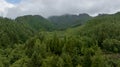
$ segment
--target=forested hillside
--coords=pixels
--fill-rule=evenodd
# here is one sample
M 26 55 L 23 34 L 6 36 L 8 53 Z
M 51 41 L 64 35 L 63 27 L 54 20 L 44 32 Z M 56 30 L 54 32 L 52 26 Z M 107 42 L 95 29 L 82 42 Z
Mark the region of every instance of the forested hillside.
M 1 16 L 0 21 L 0 46 L 2 49 L 8 47 L 14 47 L 12 46 L 16 43 L 24 43 L 28 38 L 32 37 L 35 32 L 30 28 L 21 23 L 17 23 L 16 21 L 6 18 L 2 18 Z
M 120 16 L 120 13 L 115 13 L 117 14 L 109 15 L 102 15 L 98 16 L 91 20 L 87 22 L 88 23 L 80 27 L 74 28 L 67 31 L 70 33 L 72 32 L 72 35 L 76 35 L 85 36 L 89 37 L 97 41 L 99 47 L 101 47 L 101 48 L 111 52 L 118 52 L 118 54 L 120 50 L 119 49 L 120 46 L 116 43 L 119 43 L 120 37 L 120 29 L 119 31 L 120 25 L 120 18 L 119 20 Z
M 120 13 L 115 13 L 117 14 L 105 15 L 100 15 L 91 19 L 85 21 L 88 21 L 83 25 L 79 25 L 79 24 L 73 28 L 67 27 L 70 29 L 63 29 L 63 31 L 57 31 L 57 24 L 55 27 L 54 22 L 51 22 L 40 16 L 29 16 L 18 17 L 17 19 L 13 20 L 5 18 L 0 18 L 0 63 L 0 67 L 120 67 L 120 29 Z M 74 23 L 70 24 L 74 26 Z M 74 18 L 70 18 L 73 19 L 74 21 Z
M 52 23 L 46 19 L 41 16 L 37 15 L 27 15 L 25 16 L 17 17 L 15 20 L 20 23 L 24 23 L 28 25 L 30 27 L 36 31 L 42 31 L 40 30 L 45 31 L 43 30 L 47 31 L 50 31 L 54 29 L 54 27 Z
M 76 27 L 84 24 L 89 20 L 93 18 L 87 14 L 83 14 L 75 15 L 65 14 L 67 15 L 56 16 L 52 16 L 47 19 L 52 22 L 55 26 L 56 28 L 60 30 L 60 29 L 64 29 L 72 27 Z

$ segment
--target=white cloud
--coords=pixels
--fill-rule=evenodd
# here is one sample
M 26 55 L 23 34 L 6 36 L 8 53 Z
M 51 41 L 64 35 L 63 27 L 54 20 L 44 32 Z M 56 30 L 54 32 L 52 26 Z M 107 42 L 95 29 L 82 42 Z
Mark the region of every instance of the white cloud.
M 19 16 L 31 14 L 33 15 L 34 14 L 38 14 L 43 16 L 46 17 L 53 15 L 60 15 L 68 13 L 72 14 L 87 13 L 91 15 L 95 15 L 99 13 L 114 13 L 120 10 L 120 0 L 21 0 L 23 1 L 19 3 L 14 5 L 15 4 L 11 4 L 4 1 L 6 0 L 0 0 L 0 15 L 3 16 L 11 17 L 13 18 Z
M 9 8 L 13 8 L 15 6 L 12 4 L 7 3 L 5 0 L 0 0 L 0 15 L 2 16 L 6 16 L 7 12 L 8 12 L 7 9 Z

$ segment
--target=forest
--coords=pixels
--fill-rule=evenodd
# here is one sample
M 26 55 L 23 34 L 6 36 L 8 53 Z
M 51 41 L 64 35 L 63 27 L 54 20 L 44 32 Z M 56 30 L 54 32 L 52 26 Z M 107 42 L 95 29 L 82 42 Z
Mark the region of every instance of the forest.
M 18 18 L 14 19 L 0 17 L 0 67 L 120 67 L 120 12 L 113 14 L 102 14 L 95 17 L 92 17 L 87 14 L 73 15 L 54 16 L 47 18 L 45 18 L 39 15 L 29 15 L 17 17 Z

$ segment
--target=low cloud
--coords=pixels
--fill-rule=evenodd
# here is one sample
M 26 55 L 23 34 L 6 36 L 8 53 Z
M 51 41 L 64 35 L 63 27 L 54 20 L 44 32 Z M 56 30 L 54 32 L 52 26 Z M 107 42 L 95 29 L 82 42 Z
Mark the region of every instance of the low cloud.
M 94 16 L 95 15 L 99 14 L 100 13 L 114 13 L 118 11 L 120 11 L 120 0 L 22 0 L 20 3 L 16 4 L 7 3 L 5 0 L 0 0 L 0 15 L 2 16 L 11 17 L 9 18 L 14 18 L 18 16 L 26 15 L 30 14 L 32 15 L 36 14 L 41 15 L 45 17 L 51 16 L 54 15 L 71 14 L 87 13 Z

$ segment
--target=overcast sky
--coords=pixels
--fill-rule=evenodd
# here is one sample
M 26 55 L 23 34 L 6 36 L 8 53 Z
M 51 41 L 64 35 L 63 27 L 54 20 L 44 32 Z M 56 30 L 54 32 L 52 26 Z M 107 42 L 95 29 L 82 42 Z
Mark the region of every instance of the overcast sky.
M 42 15 L 44 17 L 52 16 L 55 15 L 70 14 L 74 14 L 87 13 L 93 16 L 98 14 L 101 13 L 114 13 L 120 11 L 120 0 L 0 0 L 0 16 L 8 17 L 13 18 L 18 17 L 16 16 L 29 15 L 37 15 L 35 14 Z

